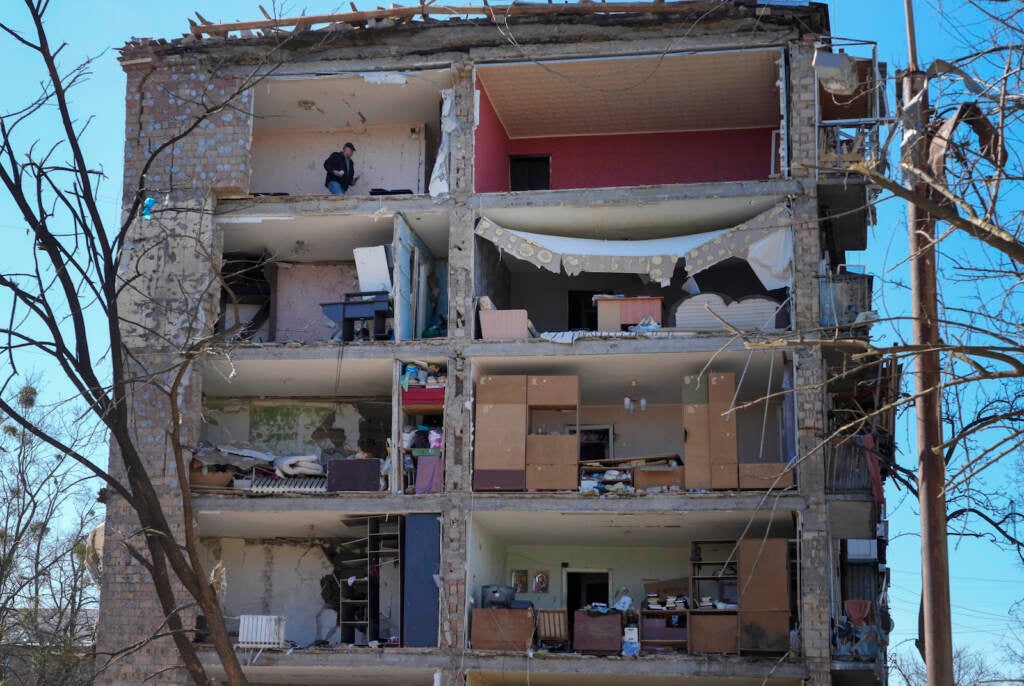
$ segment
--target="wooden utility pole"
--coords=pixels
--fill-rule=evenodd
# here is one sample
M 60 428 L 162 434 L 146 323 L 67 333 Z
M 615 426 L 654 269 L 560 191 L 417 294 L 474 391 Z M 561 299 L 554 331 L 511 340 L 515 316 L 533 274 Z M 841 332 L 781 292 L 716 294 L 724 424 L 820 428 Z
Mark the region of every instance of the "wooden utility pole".
M 941 417 L 941 380 L 940 357 L 934 346 L 939 343 L 935 235 L 935 220 L 912 201 L 908 205 L 908 222 L 911 263 L 912 307 L 914 343 L 924 350 L 915 357 L 915 408 L 919 464 L 918 479 L 922 550 L 922 598 L 924 621 L 924 644 L 928 686 L 953 686 L 951 620 L 945 494 L 945 466 L 939 446 L 942 442 Z M 906 125 L 916 130 L 918 136 L 905 138 L 901 159 L 912 168 L 904 167 L 905 181 L 912 186 L 917 197 L 927 198 L 931 190 L 915 170 L 927 170 L 929 139 L 928 130 L 929 106 L 925 75 L 918 66 L 912 0 L 904 0 L 906 17 L 909 58 L 908 70 L 903 78 L 904 115 L 912 119 Z

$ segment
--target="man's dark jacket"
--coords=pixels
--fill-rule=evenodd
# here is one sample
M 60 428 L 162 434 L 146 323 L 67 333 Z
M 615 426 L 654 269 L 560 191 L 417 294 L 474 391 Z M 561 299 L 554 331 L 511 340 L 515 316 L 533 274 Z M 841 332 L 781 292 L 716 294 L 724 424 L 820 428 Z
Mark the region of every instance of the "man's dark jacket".
M 326 172 L 325 186 L 332 181 L 338 181 L 345 192 L 352 185 L 354 177 L 354 164 L 350 158 L 346 158 L 343 152 L 333 152 L 325 161 L 323 166 Z M 331 170 L 343 172 L 341 176 L 335 176 Z

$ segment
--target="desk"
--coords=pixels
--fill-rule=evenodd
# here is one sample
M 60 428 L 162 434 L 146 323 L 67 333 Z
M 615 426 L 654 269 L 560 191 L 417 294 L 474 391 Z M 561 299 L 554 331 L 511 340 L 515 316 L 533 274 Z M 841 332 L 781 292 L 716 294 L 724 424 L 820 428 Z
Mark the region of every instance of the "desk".
M 593 298 L 597 306 L 598 324 L 598 331 L 621 331 L 624 326 L 636 324 L 649 314 L 659 326 L 662 321 L 662 306 L 663 298 L 659 296 L 651 297 L 647 296 L 629 297 L 597 297 Z
M 387 318 L 393 316 L 388 291 L 375 291 L 371 292 L 345 293 L 343 303 L 321 303 L 323 314 L 339 325 L 331 335 L 332 341 L 340 331 L 342 341 L 353 341 L 355 336 L 355 321 L 372 320 L 373 328 L 370 332 L 372 340 L 383 340 L 387 338 L 386 325 Z

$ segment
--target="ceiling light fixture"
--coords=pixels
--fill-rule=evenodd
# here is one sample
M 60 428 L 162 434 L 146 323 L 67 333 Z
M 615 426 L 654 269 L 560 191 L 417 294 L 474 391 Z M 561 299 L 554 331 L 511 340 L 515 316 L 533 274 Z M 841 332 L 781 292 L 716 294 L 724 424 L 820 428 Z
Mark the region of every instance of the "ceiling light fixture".
M 647 401 L 645 397 L 638 394 L 638 381 L 632 380 L 623 399 L 623 407 L 626 412 L 633 414 L 638 406 L 641 412 L 647 411 Z

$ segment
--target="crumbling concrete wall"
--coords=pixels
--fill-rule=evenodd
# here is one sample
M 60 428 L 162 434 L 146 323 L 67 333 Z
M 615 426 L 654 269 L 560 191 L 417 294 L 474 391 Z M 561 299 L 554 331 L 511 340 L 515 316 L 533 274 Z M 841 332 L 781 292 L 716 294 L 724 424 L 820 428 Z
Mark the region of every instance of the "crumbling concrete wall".
M 825 458 L 820 446 L 826 427 L 826 397 L 822 390 L 824 364 L 819 348 L 807 347 L 795 351 L 794 373 L 798 429 L 798 477 L 800 492 L 807 497 L 808 506 L 800 515 L 800 612 L 802 647 L 813 684 L 826 686 L 831 683 L 831 660 L 829 607 L 830 583 L 828 508 L 825 485 Z M 794 312 L 797 331 L 813 331 L 819 327 L 819 283 L 817 273 L 822 247 L 818 216 L 816 178 L 812 168 L 817 159 L 816 138 L 817 117 L 815 96 L 817 80 L 812 67 L 813 43 L 805 41 L 790 46 L 790 153 L 793 164 L 791 175 L 804 181 L 804 194 L 792 201 L 794 228 Z
M 134 203 L 152 199 L 151 218 L 136 217 L 126 236 L 119 274 L 122 290 L 119 305 L 124 343 L 135 355 L 137 383 L 131 388 L 128 401 L 133 415 L 133 437 L 156 488 L 163 510 L 179 540 L 183 538 L 180 491 L 167 421 L 171 415 L 167 397 L 155 383 L 169 380 L 157 370 L 172 369 L 185 360 L 177 353 L 213 332 L 219 300 L 220 240 L 212 225 L 212 204 L 215 193 L 247 188 L 249 171 L 249 98 L 240 79 L 196 58 L 167 56 L 134 58 L 123 63 L 127 75 L 124 198 L 125 217 Z M 120 539 L 145 551 L 136 514 L 119 498 L 108 494 L 103 579 L 100 591 L 102 608 L 97 628 L 97 648 L 100 653 L 115 653 L 161 629 L 163 616 L 148 572 L 130 557 Z M 103 676 L 107 684 L 180 683 L 186 679 L 182 670 L 166 669 L 179 663 L 178 653 L 169 639 L 160 639 L 118 659 Z M 192 370 L 180 398 L 182 445 L 195 445 L 201 423 L 201 391 L 198 371 Z M 110 469 L 116 475 L 123 474 L 117 449 L 111 450 Z M 184 627 L 193 627 L 195 611 L 182 612 Z M 188 606 L 189 598 L 178 587 L 177 602 Z
M 316 640 L 316 617 L 324 607 L 320 581 L 322 577 L 333 573 L 333 567 L 319 546 L 277 541 L 232 538 L 204 539 L 203 546 L 208 554 L 211 569 L 218 562 L 224 565 L 226 582 L 220 600 L 224 614 L 231 619 L 229 626 L 237 626 L 237 617 L 242 614 L 277 615 L 286 617 L 285 638 L 305 646 Z
M 207 399 L 203 409 L 204 419 L 202 439 L 213 444 L 225 444 L 246 442 L 277 455 L 317 454 L 322 450 L 341 449 L 346 445 L 356 448 L 359 444 L 362 424 L 366 420 L 356 405 L 351 403 L 337 403 L 235 399 Z
M 279 264 L 274 295 L 276 319 L 276 341 L 283 342 L 295 341 L 305 343 L 327 340 L 337 325 L 323 314 L 320 303 L 341 302 L 345 293 L 359 292 L 358 279 L 354 262 L 339 262 L 331 264 Z
M 97 624 L 97 655 L 108 656 L 165 630 L 164 616 L 154 592 L 150 574 L 129 552 L 129 546 L 146 554 L 146 541 L 141 534 L 138 517 L 129 504 L 110 489 L 106 489 L 105 543 L 103 554 L 103 575 L 100 585 L 100 612 Z M 184 525 L 181 519 L 180 482 L 178 477 L 174 447 L 167 432 L 169 411 L 167 389 L 171 379 L 168 374 L 153 374 L 151 370 L 176 365 L 180 360 L 174 355 L 153 353 L 144 358 L 151 368 L 139 369 L 140 381 L 129 386 L 127 401 L 134 415 L 131 425 L 131 439 L 142 458 L 174 535 L 183 541 Z M 178 663 L 177 651 L 169 638 L 162 638 L 143 644 L 139 649 L 119 657 L 104 673 L 106 683 L 118 684 L 157 683 L 184 683 L 184 673 L 171 670 L 153 678 L 160 670 Z M 199 375 L 193 371 L 186 375 L 178 400 L 182 412 L 181 445 L 195 445 L 201 423 L 199 412 L 201 401 Z M 185 629 L 194 627 L 195 610 L 188 607 L 189 599 L 179 584 L 174 583 L 180 604 L 187 607 L 180 613 Z M 109 470 L 113 477 L 125 482 L 125 472 L 116 443 L 111 448 Z M 186 470 L 189 454 L 186 450 L 183 455 Z

